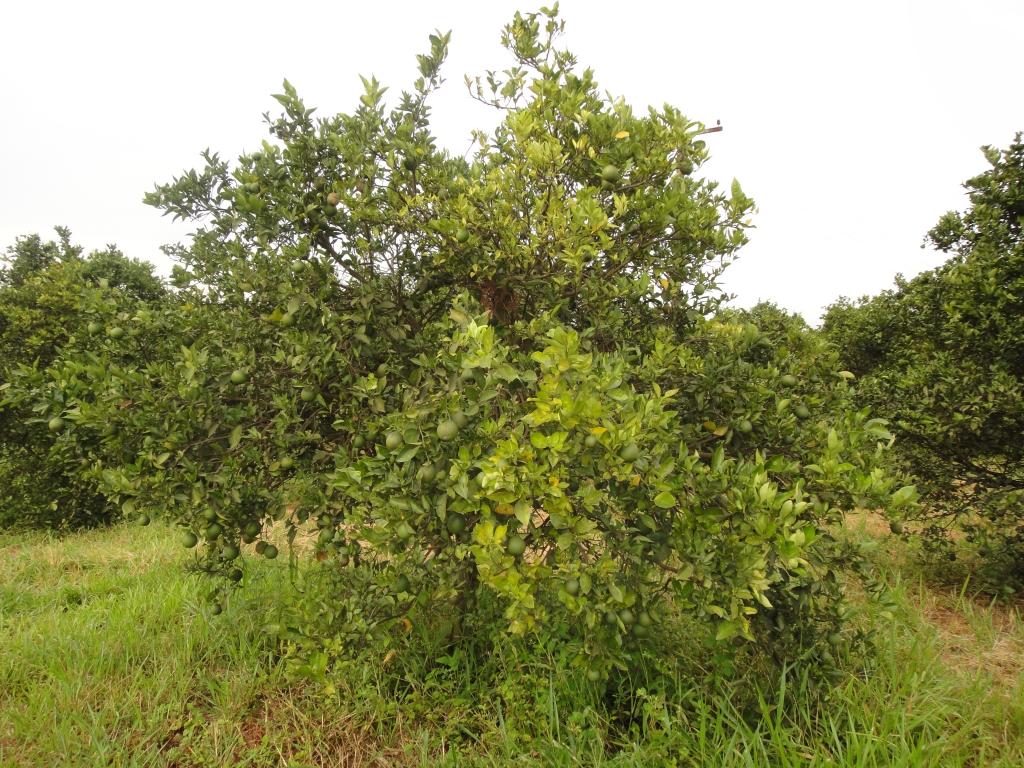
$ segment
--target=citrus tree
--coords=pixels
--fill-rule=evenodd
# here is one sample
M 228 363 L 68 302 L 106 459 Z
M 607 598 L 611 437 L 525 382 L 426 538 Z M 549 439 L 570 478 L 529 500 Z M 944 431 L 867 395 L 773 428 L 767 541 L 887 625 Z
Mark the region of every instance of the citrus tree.
M 983 148 L 990 168 L 965 183 L 971 205 L 967 211 L 946 213 L 928 234 L 928 242 L 951 257 L 941 266 L 909 280 L 898 278 L 896 288 L 860 302 L 841 301 L 828 310 L 823 327 L 850 369 L 864 376 L 857 397 L 893 422 L 898 433 L 899 456 L 920 482 L 928 503 L 919 509 L 929 542 L 939 545 L 952 525 L 961 526 L 980 547 L 993 576 L 1006 587 L 1020 584 L 1024 574 L 1024 442 L 1024 271 L 1024 147 L 1019 133 L 1008 149 Z
M 440 150 L 430 132 L 428 98 L 438 86 L 449 37 L 435 34 L 412 89 L 386 108 L 383 87 L 371 78 L 355 112 L 317 119 L 287 81 L 265 145 L 231 164 L 207 152 L 204 167 L 157 188 L 146 200 L 197 227 L 188 245 L 175 248 L 177 303 L 131 316 L 138 333 L 80 347 L 20 390 L 69 422 L 63 440 L 81 452 L 86 470 L 129 512 L 173 519 L 204 569 L 244 583 L 248 556 L 278 557 L 272 526 L 307 544 L 334 591 L 318 600 L 306 625 L 279 630 L 335 655 L 390 641 L 412 622 L 450 620 L 444 635 L 455 641 L 480 604 L 497 605 L 513 634 L 558 632 L 596 680 L 644 648 L 658 621 L 679 611 L 695 618 L 721 647 L 760 640 L 785 659 L 835 633 L 843 617 L 837 569 L 846 555 L 830 533 L 843 508 L 854 503 L 889 504 L 895 488 L 877 464 L 889 436 L 883 424 L 848 408 L 847 377 L 827 348 L 787 320 L 763 332 L 749 317 L 726 313 L 714 319 L 723 297 L 715 281 L 743 243 L 752 203 L 736 182 L 727 192 L 698 173 L 707 156 L 702 127 L 669 106 L 637 114 L 624 102 L 602 96 L 592 74 L 554 44 L 563 22 L 550 11 L 515 17 L 502 36 L 513 66 L 470 82 L 471 95 L 503 111 L 504 119 L 492 135 L 477 135 L 471 159 Z
M 68 229 L 57 228 L 58 240 L 45 242 L 37 235 L 21 238 L 7 250 L 0 274 L 0 369 L 4 382 L 16 377 L 18 366 L 34 366 L 42 371 L 54 361 L 66 343 L 77 334 L 89 336 L 89 320 L 82 308 L 83 291 L 100 291 L 109 299 L 124 302 L 156 301 L 165 293 L 162 284 L 152 273 L 152 266 L 127 258 L 113 246 L 86 255 L 72 241 Z M 90 524 L 110 519 L 112 508 L 95 484 L 80 476 L 77 451 L 70 455 L 50 454 L 55 435 L 60 432 L 63 420 L 49 415 L 46 406 L 36 411 L 26 405 L 0 404 L 0 526 L 54 527 Z

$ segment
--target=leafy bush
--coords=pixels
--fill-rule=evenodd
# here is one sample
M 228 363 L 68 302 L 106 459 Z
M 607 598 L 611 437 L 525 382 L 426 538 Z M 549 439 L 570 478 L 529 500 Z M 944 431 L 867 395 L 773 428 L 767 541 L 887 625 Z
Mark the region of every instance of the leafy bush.
M 928 542 L 940 546 L 951 525 L 958 524 L 980 546 L 987 575 L 1011 588 L 1024 580 L 1024 375 L 1024 146 L 1019 133 L 1008 150 L 983 149 L 991 167 L 965 183 L 971 206 L 965 213 L 947 212 L 927 236 L 933 246 L 952 255 L 944 265 L 909 280 L 898 278 L 896 288 L 860 302 L 840 301 L 829 309 L 823 326 L 847 367 L 864 377 L 857 390 L 860 400 L 892 421 L 898 434 L 899 457 L 919 480 L 928 503 L 920 510 Z
M 89 320 L 82 308 L 82 291 L 93 290 L 116 302 L 157 299 L 164 289 L 148 264 L 128 259 L 112 246 L 84 257 L 81 248 L 72 244 L 69 230 L 58 228 L 59 241 L 44 242 L 38 235 L 21 238 L 7 251 L 5 266 L 0 272 L 0 362 L 5 383 L 15 377 L 18 366 L 35 366 L 41 371 L 54 361 L 65 344 L 76 335 L 88 334 Z M 48 415 L 39 416 L 25 404 L 17 408 L 7 402 L 0 411 L 0 526 L 56 527 L 86 525 L 110 519 L 112 508 L 94 482 L 79 474 L 79 456 L 51 452 L 55 434 L 62 426 Z
M 552 636 L 597 680 L 636 659 L 665 615 L 680 612 L 699 621 L 723 659 L 742 640 L 761 643 L 782 660 L 801 654 L 825 661 L 843 615 L 837 569 L 848 556 L 830 534 L 846 505 L 889 503 L 893 488 L 877 462 L 888 435 L 883 424 L 849 408 L 846 379 L 821 341 L 776 312 L 766 333 L 737 312 L 709 320 L 723 299 L 715 281 L 742 243 L 752 203 L 734 182 L 728 196 L 695 172 L 707 156 L 700 126 L 669 106 L 638 117 L 624 102 L 603 99 L 591 74 L 552 44 L 562 23 L 548 13 L 516 17 L 503 36 L 516 61 L 501 83 L 492 76 L 473 84 L 474 95 L 505 110 L 505 120 L 469 162 L 438 150 L 429 131 L 427 97 L 437 86 L 448 37 L 434 34 L 414 86 L 389 113 L 379 84 L 370 79 L 356 112 L 315 120 L 287 82 L 270 141 L 233 167 L 207 152 L 206 167 L 155 189 L 147 201 L 198 225 L 190 245 L 176 248 L 179 302 L 132 315 L 138 334 L 68 345 L 60 362 L 19 382 L 21 396 L 68 418 L 60 442 L 127 512 L 167 515 L 180 524 L 187 547 L 203 540 L 199 567 L 244 581 L 244 550 L 276 558 L 268 528 L 278 522 L 292 541 L 314 535 L 315 572 L 328 585 L 299 623 L 277 627 L 312 659 L 341 658 L 362 648 L 386 646 L 410 626 L 433 626 L 447 643 L 460 641 L 477 612 L 499 606 L 509 632 Z

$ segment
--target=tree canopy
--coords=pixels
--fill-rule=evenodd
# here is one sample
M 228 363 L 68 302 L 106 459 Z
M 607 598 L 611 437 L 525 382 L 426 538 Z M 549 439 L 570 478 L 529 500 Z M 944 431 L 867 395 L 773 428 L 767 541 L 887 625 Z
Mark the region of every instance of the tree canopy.
M 200 569 L 244 585 L 246 557 L 277 557 L 276 530 L 291 542 L 312 540 L 310 606 L 300 606 L 274 631 L 321 661 L 400 641 L 404 626 L 425 624 L 453 643 L 465 637 L 474 616 L 497 607 L 512 634 L 548 634 L 597 679 L 643 656 L 657 624 L 687 616 L 725 657 L 743 643 L 759 643 L 780 659 L 827 660 L 845 614 L 838 568 L 855 554 L 833 535 L 843 509 L 856 504 L 898 507 L 913 497 L 884 472 L 882 453 L 891 436 L 882 422 L 850 406 L 848 374 L 822 340 L 780 311 L 721 312 L 717 279 L 745 241 L 753 204 L 735 181 L 727 192 L 699 172 L 708 155 L 703 126 L 669 106 L 640 113 L 601 92 L 592 73 L 556 44 L 563 25 L 555 11 L 516 16 L 503 32 L 512 67 L 469 82 L 472 95 L 504 113 L 493 135 L 477 134 L 471 158 L 440 150 L 430 130 L 429 96 L 438 87 L 449 36 L 437 33 L 418 60 L 420 77 L 388 107 L 384 87 L 371 78 L 354 112 L 318 118 L 287 81 L 263 146 L 231 163 L 207 151 L 204 166 L 155 189 L 146 201 L 196 227 L 188 243 L 175 247 L 175 302 L 140 305 L 97 292 L 85 297 L 95 334 L 76 334 L 47 371 L 22 369 L 9 398 L 38 409 L 56 428 L 55 450 L 71 457 L 127 513 L 175 520 Z
M 1020 513 L 1024 489 L 1024 268 L 1024 146 L 1019 133 L 1007 149 L 982 148 L 990 167 L 964 184 L 971 205 L 965 212 L 947 212 L 928 234 L 927 242 L 951 256 L 945 263 L 910 280 L 898 279 L 896 288 L 860 302 L 840 301 L 829 309 L 823 328 L 834 342 L 845 364 L 865 378 L 859 388 L 860 399 L 893 422 L 899 435 L 899 453 L 909 470 L 922 481 L 930 503 L 923 509 L 936 541 L 955 521 L 965 525 L 971 537 L 984 544 L 984 559 L 1002 582 L 1009 575 L 1011 585 L 1023 577 L 1024 516 Z

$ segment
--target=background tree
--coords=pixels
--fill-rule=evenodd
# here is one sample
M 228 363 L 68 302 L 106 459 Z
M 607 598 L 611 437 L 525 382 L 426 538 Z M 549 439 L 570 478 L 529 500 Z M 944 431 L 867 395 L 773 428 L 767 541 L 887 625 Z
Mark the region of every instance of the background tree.
M 112 245 L 83 257 L 82 247 L 72 244 L 70 231 L 57 227 L 58 241 L 44 241 L 37 235 L 26 236 L 7 249 L 0 275 L 0 366 L 4 383 L 11 380 L 19 366 L 34 366 L 41 371 L 52 363 L 70 338 L 93 336 L 99 329 L 90 330 L 90 320 L 82 307 L 83 291 L 94 290 L 119 302 L 156 301 L 166 292 L 149 264 L 127 258 Z M 54 432 L 48 420 L 26 406 L 14 407 L 8 404 L 0 410 L 0 525 L 57 526 L 88 524 L 108 519 L 112 509 L 95 485 L 79 475 L 78 459 L 51 453 Z
M 959 523 L 982 548 L 982 560 L 989 575 L 1007 586 L 1020 585 L 1024 573 L 1024 392 L 1024 148 L 1019 133 L 1007 149 L 982 148 L 991 167 L 965 183 L 971 205 L 964 213 L 948 212 L 928 234 L 928 242 L 952 256 L 940 267 L 909 280 L 898 278 L 896 288 L 860 302 L 841 301 L 828 309 L 823 326 L 847 367 L 864 377 L 858 388 L 859 399 L 892 420 L 898 431 L 899 456 L 921 482 L 929 503 L 924 509 L 930 541 L 937 544 L 950 526 Z

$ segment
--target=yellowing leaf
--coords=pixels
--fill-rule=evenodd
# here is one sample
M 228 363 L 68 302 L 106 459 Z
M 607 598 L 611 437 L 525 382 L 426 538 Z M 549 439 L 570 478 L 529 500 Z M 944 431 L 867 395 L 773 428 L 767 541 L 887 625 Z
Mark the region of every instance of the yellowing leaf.
M 741 625 L 738 619 L 719 622 L 717 626 L 715 638 L 719 642 L 730 639 L 741 633 Z
M 624 139 L 630 137 L 630 132 L 625 130 L 621 130 L 615 134 L 615 139 Z

